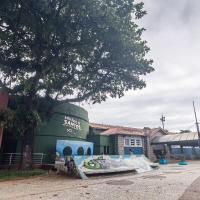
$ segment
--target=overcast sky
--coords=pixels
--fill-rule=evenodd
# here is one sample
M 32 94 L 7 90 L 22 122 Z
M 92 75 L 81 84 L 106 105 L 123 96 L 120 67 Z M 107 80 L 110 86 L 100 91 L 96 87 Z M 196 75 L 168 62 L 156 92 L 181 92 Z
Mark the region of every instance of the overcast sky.
M 181 129 L 190 129 L 195 130 L 194 121 L 194 117 L 192 105 L 192 101 L 195 100 L 197 112 L 200 120 L 200 60 L 200 0 L 145 0 L 145 8 L 148 13 L 139 23 L 147 29 L 142 38 L 148 41 L 148 46 L 152 49 L 148 56 L 154 60 L 155 71 L 146 77 L 147 87 L 142 90 L 127 92 L 123 98 L 119 99 L 110 99 L 104 103 L 89 106 L 85 104 L 82 106 L 88 110 L 90 121 L 100 123 L 119 125 L 134 127 L 156 127 L 161 126 L 160 118 L 163 113 L 166 117 L 165 127 L 170 131 L 178 131 Z

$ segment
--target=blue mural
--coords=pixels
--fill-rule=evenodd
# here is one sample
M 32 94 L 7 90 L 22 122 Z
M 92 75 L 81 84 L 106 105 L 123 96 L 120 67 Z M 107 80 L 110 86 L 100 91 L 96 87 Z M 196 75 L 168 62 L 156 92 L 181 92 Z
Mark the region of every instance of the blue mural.
M 130 154 L 130 149 L 132 151 L 133 155 L 139 155 L 143 154 L 143 147 L 124 147 L 124 154 L 126 155 Z
M 71 151 L 71 156 L 75 156 L 78 155 L 78 149 L 82 147 L 83 151 L 83 155 L 87 155 L 89 148 L 90 150 L 90 154 L 93 155 L 93 143 L 89 142 L 81 141 L 65 140 L 57 140 L 56 147 L 56 153 L 57 157 L 63 158 L 63 160 L 65 156 L 64 154 L 64 150 L 66 147 L 70 147 Z

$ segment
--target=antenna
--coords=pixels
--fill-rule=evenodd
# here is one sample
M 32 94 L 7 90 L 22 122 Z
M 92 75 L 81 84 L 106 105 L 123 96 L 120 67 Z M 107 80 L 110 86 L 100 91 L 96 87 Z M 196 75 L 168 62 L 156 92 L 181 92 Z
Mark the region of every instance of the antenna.
M 160 119 L 162 123 L 163 130 L 166 130 L 164 128 L 165 116 L 163 116 L 163 113 Z
M 195 121 L 197 122 L 195 122 L 198 135 L 198 145 L 200 148 L 200 136 L 199 123 L 198 123 L 196 111 L 194 102 L 193 100 L 193 105 L 195 117 Z

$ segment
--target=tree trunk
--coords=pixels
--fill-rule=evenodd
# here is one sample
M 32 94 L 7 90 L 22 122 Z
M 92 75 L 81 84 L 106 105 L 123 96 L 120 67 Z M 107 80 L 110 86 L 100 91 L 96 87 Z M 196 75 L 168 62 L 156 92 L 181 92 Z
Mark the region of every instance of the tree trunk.
M 21 169 L 25 170 L 30 169 L 32 168 L 33 160 L 33 141 L 34 137 L 33 136 L 34 130 L 32 129 L 28 129 L 25 133 L 23 137 L 22 135 L 22 146 L 21 153 L 22 151 L 21 164 Z
M 7 107 L 9 98 L 8 92 L 5 90 L 0 89 L 0 109 L 5 108 Z M 1 126 L 1 121 L 0 123 L 0 150 L 1 148 L 2 141 L 3 135 L 3 126 Z

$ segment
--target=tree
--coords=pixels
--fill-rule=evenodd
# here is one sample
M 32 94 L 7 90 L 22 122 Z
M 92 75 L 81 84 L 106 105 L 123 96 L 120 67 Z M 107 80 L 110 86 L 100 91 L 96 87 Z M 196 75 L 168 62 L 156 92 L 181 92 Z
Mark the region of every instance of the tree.
M 95 103 L 99 103 L 106 100 L 110 96 L 114 98 L 123 96 L 125 91 L 132 89 L 141 89 L 145 87 L 145 83 L 140 77 L 153 71 L 152 60 L 146 59 L 145 55 L 149 50 L 145 41 L 141 39 L 141 35 L 144 29 L 139 27 L 135 22 L 147 13 L 143 10 L 143 3 L 136 3 L 132 0 L 52 0 L 2 0 L 0 10 L 0 87 L 6 89 L 12 97 L 20 96 L 23 100 L 23 110 L 30 116 L 30 120 L 24 124 L 23 133 L 24 141 L 24 152 L 26 145 L 31 146 L 31 142 L 27 143 L 34 128 L 37 124 L 38 116 L 38 102 L 41 97 L 51 103 L 49 109 L 58 103 L 88 101 Z

